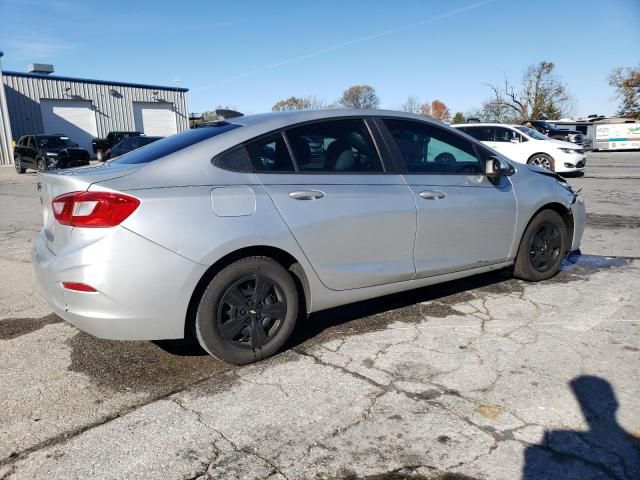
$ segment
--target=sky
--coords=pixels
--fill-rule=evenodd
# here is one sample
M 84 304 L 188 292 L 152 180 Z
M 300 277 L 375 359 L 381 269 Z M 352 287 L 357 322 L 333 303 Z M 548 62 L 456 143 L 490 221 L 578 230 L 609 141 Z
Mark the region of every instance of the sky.
M 138 1 L 0 0 L 0 47 L 3 70 L 25 71 L 30 63 L 53 63 L 57 75 L 160 85 L 177 85 L 188 88 L 189 111 L 200 112 L 227 105 L 248 114 L 269 111 L 278 100 L 292 96 L 315 96 L 332 103 L 352 84 L 369 84 L 377 90 L 383 108 L 397 109 L 411 94 L 422 101 L 443 100 L 452 112 L 474 109 L 491 96 L 487 85 L 508 79 L 518 83 L 526 66 L 545 60 L 556 63 L 556 71 L 575 97 L 574 116 L 615 113 L 617 104 L 607 78 L 613 67 L 640 66 L 640 0 L 399 0 L 389 1 L 359 0 L 316 0 Z

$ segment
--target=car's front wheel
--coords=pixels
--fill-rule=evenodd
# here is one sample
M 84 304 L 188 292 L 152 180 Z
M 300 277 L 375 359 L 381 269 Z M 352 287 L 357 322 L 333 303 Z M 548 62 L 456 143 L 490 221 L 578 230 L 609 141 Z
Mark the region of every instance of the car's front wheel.
M 567 229 L 561 217 L 557 212 L 550 210 L 543 210 L 534 217 L 526 229 L 521 241 L 514 267 L 514 276 L 527 281 L 538 281 L 545 280 L 553 276 L 559 271 L 561 263 L 567 251 Z
M 23 167 L 22 164 L 20 156 L 17 156 L 14 158 L 14 162 L 15 168 L 18 174 L 23 174 L 26 172 L 26 168 Z
M 550 156 L 546 154 L 541 153 L 537 153 L 530 158 L 527 163 L 541 167 L 547 169 L 551 171 L 555 171 L 554 159 Z
M 36 160 L 37 168 L 38 171 L 42 172 L 46 171 L 47 167 L 44 158 L 41 157 Z
M 269 257 L 249 257 L 234 262 L 222 270 L 212 279 L 202 295 L 197 310 L 195 322 L 195 332 L 200 345 L 209 353 L 215 357 L 232 364 L 240 365 L 263 359 L 272 355 L 281 347 L 293 331 L 298 315 L 298 291 L 293 276 L 281 265 Z

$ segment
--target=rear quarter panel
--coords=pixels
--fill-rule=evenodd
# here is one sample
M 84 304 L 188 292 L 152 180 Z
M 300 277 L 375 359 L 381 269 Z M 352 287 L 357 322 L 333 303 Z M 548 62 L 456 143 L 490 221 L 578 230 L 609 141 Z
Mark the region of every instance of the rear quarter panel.
M 198 264 L 209 267 L 225 256 L 243 248 L 261 246 L 275 247 L 292 255 L 304 269 L 311 292 L 310 307 L 315 295 L 321 295 L 325 288 L 319 281 L 307 259 L 279 214 L 267 192 L 257 181 L 253 174 L 234 174 L 238 177 L 233 184 L 222 182 L 218 184 L 122 190 L 117 187 L 117 181 L 92 186 L 91 190 L 114 190 L 123 191 L 141 200 L 141 205 L 121 226 Z M 242 185 L 255 196 L 255 209 L 253 213 L 242 211 L 238 215 L 224 216 L 215 213 L 212 202 L 212 191 L 227 187 L 235 194 L 238 189 L 230 185 Z M 193 292 L 200 278 L 196 278 L 192 286 Z

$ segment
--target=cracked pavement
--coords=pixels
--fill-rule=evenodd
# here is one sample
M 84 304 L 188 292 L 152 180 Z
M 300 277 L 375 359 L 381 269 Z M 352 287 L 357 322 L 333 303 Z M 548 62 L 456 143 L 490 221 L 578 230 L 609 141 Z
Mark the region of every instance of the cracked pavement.
M 244 367 L 231 367 L 210 358 L 193 346 L 177 342 L 115 342 L 99 340 L 81 332 L 57 318 L 33 291 L 29 261 L 30 243 L 41 222 L 33 175 L 17 176 L 12 169 L 0 169 L 0 266 L 3 272 L 0 300 L 0 478 L 26 478 L 325 479 L 626 479 L 640 478 L 640 297 L 640 208 L 640 153 L 590 153 L 587 176 L 569 180 L 582 188 L 590 215 L 581 256 L 568 258 L 560 274 L 547 282 L 529 284 L 494 273 L 321 312 L 298 327 L 288 349 L 268 360 Z

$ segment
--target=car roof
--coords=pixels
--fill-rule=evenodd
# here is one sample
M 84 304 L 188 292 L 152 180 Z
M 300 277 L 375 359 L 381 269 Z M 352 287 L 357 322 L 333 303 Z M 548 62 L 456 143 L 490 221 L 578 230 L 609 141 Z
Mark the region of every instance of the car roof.
M 456 124 L 451 126 L 454 127 L 463 127 L 484 126 L 496 126 L 512 128 L 518 127 L 523 125 L 510 124 L 498 123 L 468 123 L 464 124 Z
M 400 119 L 412 120 L 445 127 L 449 126 L 438 120 L 410 113 L 390 110 L 372 109 L 326 109 L 322 110 L 300 110 L 281 112 L 272 112 L 231 118 L 222 122 L 226 124 L 240 125 L 244 127 L 230 131 L 226 135 L 238 138 L 242 137 L 247 139 L 302 123 L 318 120 L 357 117 L 396 117 Z
M 303 110 L 280 112 L 270 112 L 266 113 L 233 118 L 229 119 L 229 123 L 246 124 L 280 122 L 284 125 L 300 123 L 309 121 L 345 117 L 394 117 L 417 120 L 446 126 L 447 124 L 436 119 L 416 114 L 400 111 L 380 109 L 346 109 Z

